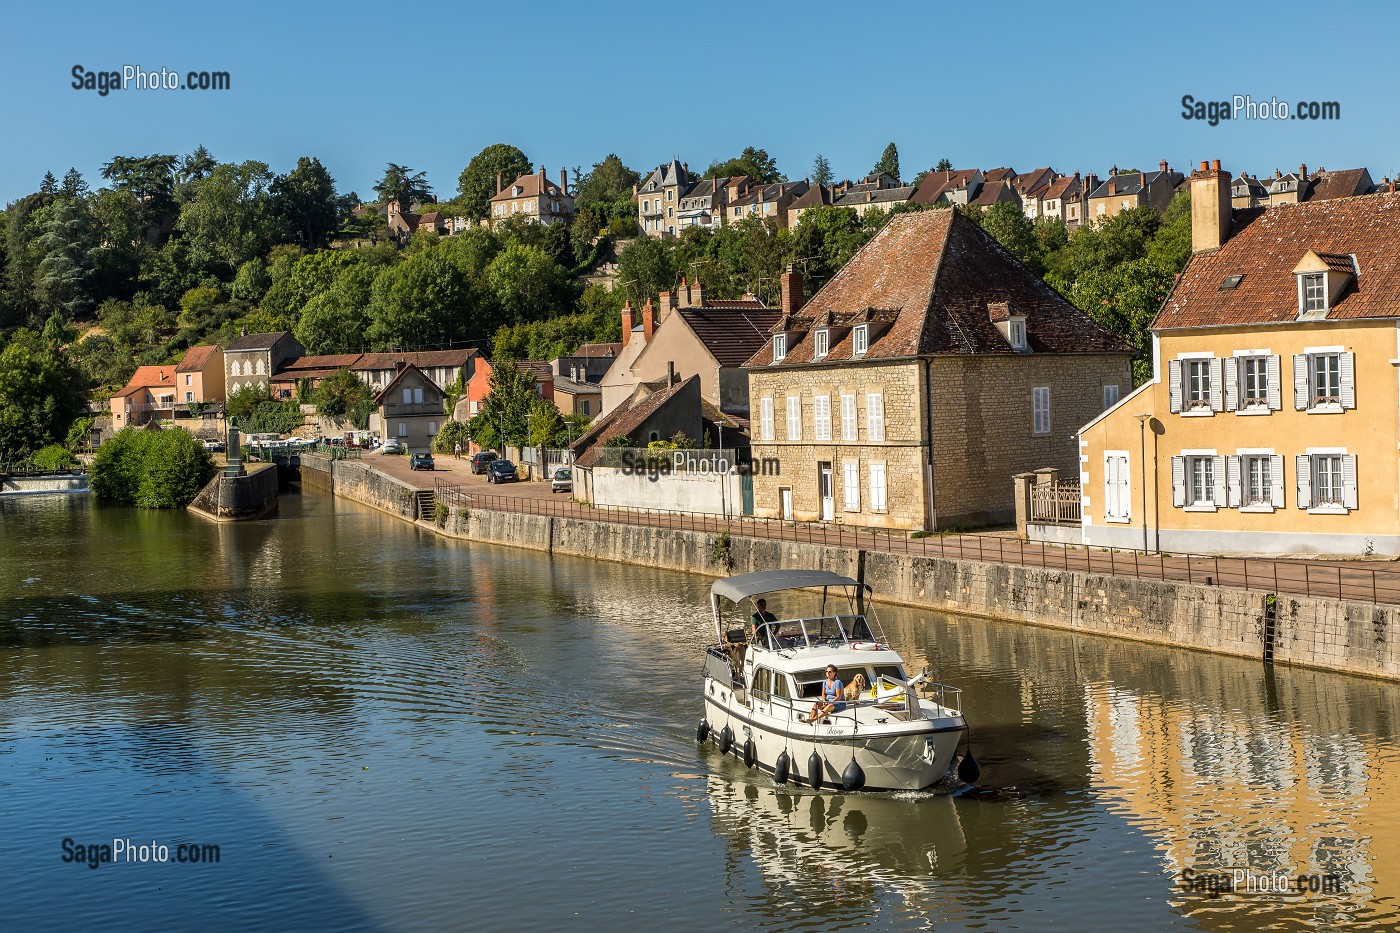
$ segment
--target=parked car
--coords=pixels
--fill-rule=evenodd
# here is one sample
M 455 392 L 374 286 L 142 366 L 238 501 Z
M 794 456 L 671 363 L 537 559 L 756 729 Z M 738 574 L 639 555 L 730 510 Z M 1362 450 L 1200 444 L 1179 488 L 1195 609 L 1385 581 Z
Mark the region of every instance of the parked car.
M 551 480 L 551 492 L 572 492 L 572 470 L 568 467 L 556 469 Z
M 426 470 L 431 471 L 435 469 L 435 463 L 431 454 L 424 452 L 414 452 L 410 458 L 410 470 Z
M 472 456 L 470 463 L 471 473 L 479 475 L 487 473 L 489 464 L 498 459 L 498 455 L 490 451 L 482 451 Z
M 491 483 L 512 482 L 518 479 L 515 465 L 510 460 L 496 459 L 490 462 L 487 468 L 487 481 Z
M 225 442 L 221 440 L 209 440 L 207 439 L 202 442 L 206 450 L 212 452 L 222 452 L 225 448 Z
M 380 449 L 380 454 L 399 454 L 403 451 L 403 447 L 396 438 L 390 437 L 384 441 Z

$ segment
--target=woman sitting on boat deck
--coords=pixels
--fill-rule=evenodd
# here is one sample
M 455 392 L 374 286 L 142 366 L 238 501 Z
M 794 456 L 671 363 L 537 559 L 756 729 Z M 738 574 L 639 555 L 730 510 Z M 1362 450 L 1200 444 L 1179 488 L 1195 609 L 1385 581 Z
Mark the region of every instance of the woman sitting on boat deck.
M 804 721 L 810 724 L 827 717 L 831 714 L 843 712 L 846 705 L 844 699 L 844 687 L 837 674 L 837 669 L 832 665 L 828 665 L 826 669 L 826 681 L 822 684 L 821 699 L 813 707 L 809 715 Z

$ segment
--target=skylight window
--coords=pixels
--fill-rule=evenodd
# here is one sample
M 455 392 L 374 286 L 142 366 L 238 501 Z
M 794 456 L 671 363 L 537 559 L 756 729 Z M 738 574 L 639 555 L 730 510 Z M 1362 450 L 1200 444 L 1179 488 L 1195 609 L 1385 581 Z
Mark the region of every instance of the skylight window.
M 1220 287 L 1220 291 L 1227 291 L 1235 289 L 1241 282 L 1244 277 L 1243 273 L 1238 275 L 1231 275 L 1225 278 Z

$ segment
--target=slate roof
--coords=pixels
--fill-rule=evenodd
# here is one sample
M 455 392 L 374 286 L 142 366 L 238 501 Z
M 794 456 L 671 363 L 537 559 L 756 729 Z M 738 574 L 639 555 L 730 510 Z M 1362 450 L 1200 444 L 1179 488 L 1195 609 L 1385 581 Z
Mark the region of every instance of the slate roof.
M 289 331 L 252 334 L 242 336 L 232 341 L 224 348 L 226 352 L 231 351 L 269 350 L 282 338 L 288 336 Z
M 562 393 L 571 395 L 592 394 L 601 394 L 601 387 L 595 384 L 583 382 L 577 382 L 572 379 L 555 375 L 553 379 L 554 388 L 556 393 Z
M 768 340 L 769 332 L 782 315 L 779 311 L 764 309 L 761 303 L 756 300 L 752 302 L 706 302 L 703 307 L 678 308 L 675 313 L 680 315 L 721 366 L 742 366 Z M 744 305 L 737 309 L 724 308 L 725 304 Z
M 1014 314 L 1026 316 L 1029 346 L 1036 353 L 1131 353 L 1130 349 L 1030 272 L 973 221 L 954 210 L 932 210 L 901 215 L 890 220 L 801 310 L 791 323 L 796 337 L 779 366 L 812 363 L 811 323 L 825 314 L 850 324 L 862 319 L 891 322 L 875 334 L 862 360 L 902 358 L 940 354 L 1010 354 L 1014 352 L 990 319 L 989 306 L 1004 301 Z M 818 365 L 848 363 L 851 353 L 851 337 L 847 331 Z M 766 341 L 747 363 L 751 367 L 772 365 L 772 340 Z
M 851 190 L 836 199 L 833 206 L 846 207 L 871 203 L 903 203 L 909 201 L 916 189 L 912 186 L 903 186 L 892 188 Z
M 1307 251 L 1349 258 L 1354 253 L 1360 273 L 1327 313 L 1327 319 L 1400 318 L 1400 194 L 1380 194 L 1233 211 L 1233 227 L 1220 249 L 1193 254 L 1152 326 L 1156 331 L 1195 327 L 1290 323 L 1298 316 L 1297 280 L 1292 271 Z M 1222 292 L 1220 285 L 1230 275 L 1243 275 L 1237 287 Z
M 827 206 L 832 204 L 832 197 L 831 190 L 825 185 L 815 185 L 808 188 L 808 190 L 794 200 L 789 206 L 789 210 L 796 210 L 819 206 Z
M 176 367 L 176 372 L 194 372 L 202 370 L 218 347 L 214 345 L 201 345 L 189 348 Z

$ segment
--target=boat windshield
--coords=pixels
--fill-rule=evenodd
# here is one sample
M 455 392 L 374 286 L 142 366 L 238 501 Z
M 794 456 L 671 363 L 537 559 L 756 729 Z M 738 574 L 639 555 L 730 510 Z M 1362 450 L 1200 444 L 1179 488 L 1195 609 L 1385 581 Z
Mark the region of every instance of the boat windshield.
M 775 621 L 757 627 L 753 634 L 753 643 L 771 650 L 786 650 L 808 647 L 839 647 L 853 642 L 872 641 L 877 640 L 865 615 L 845 615 Z

